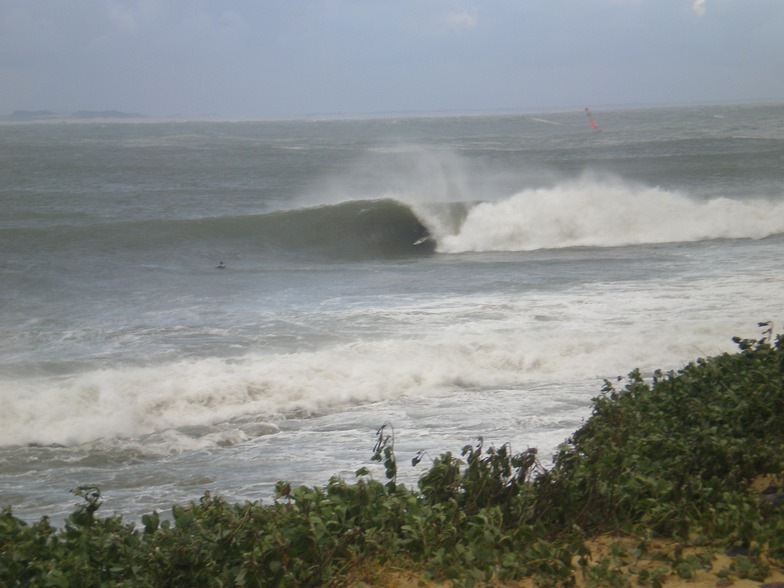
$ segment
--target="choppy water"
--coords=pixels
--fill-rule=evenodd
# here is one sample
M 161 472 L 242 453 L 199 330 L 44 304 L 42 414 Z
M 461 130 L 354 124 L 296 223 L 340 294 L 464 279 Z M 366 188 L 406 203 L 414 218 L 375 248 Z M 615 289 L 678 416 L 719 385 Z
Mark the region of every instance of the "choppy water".
M 276 480 L 318 485 L 367 465 L 377 427 L 392 422 L 401 465 L 421 449 L 433 456 L 476 441 L 538 447 L 544 463 L 588 414 L 603 381 L 633 370 L 676 369 L 691 359 L 733 349 L 731 336 L 759 337 L 758 321 L 780 324 L 784 273 L 784 104 L 593 112 L 603 132 L 591 132 L 583 113 L 331 121 L 5 125 L 0 132 L 0 502 L 24 518 L 63 517 L 77 500 L 67 490 L 94 483 L 104 491 L 104 510 L 131 517 L 199 498 L 206 489 L 234 500 L 269 500 Z M 402 465 L 401 477 L 412 484 L 421 472 Z

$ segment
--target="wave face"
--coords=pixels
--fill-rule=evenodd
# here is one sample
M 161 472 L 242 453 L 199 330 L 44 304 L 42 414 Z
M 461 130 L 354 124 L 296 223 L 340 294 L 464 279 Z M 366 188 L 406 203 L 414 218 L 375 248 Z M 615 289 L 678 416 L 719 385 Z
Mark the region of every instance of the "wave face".
M 147 250 L 157 257 L 161 252 L 184 248 L 187 253 L 214 250 L 231 254 L 261 252 L 283 255 L 328 257 L 337 260 L 416 256 L 433 252 L 434 246 L 427 230 L 408 205 L 389 199 L 361 200 L 252 215 L 190 219 L 158 220 L 95 224 L 87 226 L 62 226 L 44 229 L 12 229 L 5 231 L 3 249 L 25 251 L 71 249 L 75 251 L 136 252 Z
M 248 232 L 259 236 L 264 244 L 279 249 L 302 251 L 318 251 L 346 258 L 404 256 L 431 253 L 434 249 L 434 242 L 428 238 L 428 230 L 420 221 L 409 206 L 394 200 L 385 199 L 381 200 L 362 200 L 274 213 L 257 218 L 258 225 L 248 227 Z M 230 222 L 233 229 L 243 226 L 241 222 Z

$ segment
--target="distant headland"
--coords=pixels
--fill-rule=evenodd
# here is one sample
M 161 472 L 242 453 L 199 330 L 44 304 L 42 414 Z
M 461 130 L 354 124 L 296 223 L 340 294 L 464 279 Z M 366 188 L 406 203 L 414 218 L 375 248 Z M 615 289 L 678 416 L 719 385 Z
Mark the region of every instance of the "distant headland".
M 149 118 L 145 115 L 136 113 L 131 113 L 114 110 L 93 111 L 89 110 L 82 110 L 70 113 L 61 113 L 45 110 L 18 110 L 8 115 L 0 116 L 0 121 L 13 122 L 75 121 L 116 119 L 144 119 Z

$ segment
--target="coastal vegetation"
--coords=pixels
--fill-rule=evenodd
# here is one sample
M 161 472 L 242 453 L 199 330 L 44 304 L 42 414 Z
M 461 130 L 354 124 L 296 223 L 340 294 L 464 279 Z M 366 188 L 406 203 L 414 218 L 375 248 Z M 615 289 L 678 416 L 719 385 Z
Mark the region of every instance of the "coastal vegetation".
M 117 516 L 99 517 L 100 489 L 88 486 L 74 490 L 82 501 L 58 529 L 45 518 L 31 524 L 16 518 L 7 507 L 0 516 L 0 584 L 7 586 L 384 586 L 390 569 L 450 585 L 625 586 L 658 586 L 708 573 L 719 586 L 744 578 L 761 582 L 784 568 L 784 338 L 736 339 L 739 351 L 694 361 L 677 372 L 631 373 L 623 382 L 606 382 L 583 426 L 561 445 L 550 468 L 540 466 L 535 448 L 515 453 L 509 445 L 487 446 L 481 438 L 456 454 L 414 455 L 410 466 L 424 469 L 416 489 L 397 483 L 399 463 L 391 423 L 381 426 L 371 458 L 382 465 L 382 480 L 374 479 L 369 468 L 358 469 L 355 480 L 332 479 L 323 487 L 295 487 L 280 481 L 274 503 L 232 504 L 208 493 L 192 504 L 174 506 L 169 516 L 146 514 L 138 526 Z

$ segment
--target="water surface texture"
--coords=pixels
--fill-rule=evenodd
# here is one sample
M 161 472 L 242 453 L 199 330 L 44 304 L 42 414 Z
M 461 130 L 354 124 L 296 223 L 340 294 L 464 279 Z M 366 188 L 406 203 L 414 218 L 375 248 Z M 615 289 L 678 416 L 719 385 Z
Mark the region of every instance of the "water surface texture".
M 368 462 L 377 428 L 392 422 L 403 481 L 414 484 L 422 469 L 407 466 L 417 451 L 456 453 L 482 435 L 486 444 L 511 443 L 514 451 L 538 446 L 543 464 L 588 415 L 603 382 L 634 370 L 677 369 L 691 359 L 733 350 L 732 336 L 760 337 L 762 320 L 781 326 L 784 281 L 784 104 L 592 112 L 602 132 L 592 131 L 583 112 L 529 115 L 322 121 L 0 125 L 0 503 L 29 521 L 46 514 L 60 520 L 78 501 L 68 490 L 87 483 L 101 486 L 105 512 L 131 518 L 199 498 L 207 490 L 233 500 L 271 500 L 276 480 L 320 486 L 334 474 L 349 478 Z

